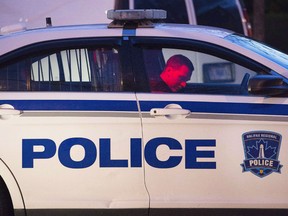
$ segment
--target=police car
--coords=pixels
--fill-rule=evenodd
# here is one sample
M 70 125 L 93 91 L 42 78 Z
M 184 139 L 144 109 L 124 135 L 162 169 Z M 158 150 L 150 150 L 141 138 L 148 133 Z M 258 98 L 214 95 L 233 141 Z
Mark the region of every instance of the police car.
M 37 215 L 210 215 L 288 215 L 288 144 L 288 99 L 288 56 L 256 41 L 223 29 L 179 24 L 165 24 L 161 19 L 165 17 L 165 11 L 157 10 L 112 11 L 107 14 L 113 21 L 108 25 L 101 24 L 93 25 L 53 27 L 48 19 L 47 28 L 24 30 L 14 26 L 1 28 L 0 45 L 0 129 L 1 133 L 0 154 L 0 215 L 32 216 Z M 153 92 L 152 82 L 159 81 L 167 60 L 174 55 L 185 55 L 193 64 L 193 72 L 185 87 L 177 92 Z

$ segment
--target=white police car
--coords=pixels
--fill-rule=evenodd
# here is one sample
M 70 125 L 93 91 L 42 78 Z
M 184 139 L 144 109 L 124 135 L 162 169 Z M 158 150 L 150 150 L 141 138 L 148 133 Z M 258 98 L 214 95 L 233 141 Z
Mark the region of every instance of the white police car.
M 116 20 L 109 25 L 94 25 L 55 27 L 14 32 L 4 29 L 0 38 L 0 129 L 1 133 L 0 154 L 0 215 L 127 215 L 288 215 L 288 155 L 288 124 L 288 101 L 286 96 L 288 92 L 288 56 L 253 40 L 221 29 L 172 24 L 153 24 L 149 18 L 162 19 L 166 12 L 147 10 L 143 12 L 137 11 L 109 11 L 108 15 Z M 189 58 L 195 69 L 186 87 L 179 92 L 153 92 L 152 83 L 158 80 L 168 58 L 178 53 Z

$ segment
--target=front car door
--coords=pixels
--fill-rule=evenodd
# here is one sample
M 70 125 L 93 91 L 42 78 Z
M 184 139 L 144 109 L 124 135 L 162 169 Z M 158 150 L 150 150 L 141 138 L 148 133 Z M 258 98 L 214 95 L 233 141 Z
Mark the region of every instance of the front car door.
M 288 175 L 285 165 L 288 159 L 284 153 L 288 151 L 287 140 L 287 114 L 286 109 L 288 101 L 285 97 L 274 98 L 249 95 L 247 85 L 248 79 L 257 75 L 272 75 L 272 70 L 238 53 L 216 45 L 198 41 L 176 39 L 146 38 L 139 38 L 134 41 L 135 50 L 143 55 L 143 67 L 136 68 L 140 74 L 147 74 L 148 82 L 146 89 L 140 89 L 137 94 L 142 116 L 145 165 L 145 174 L 146 185 L 150 195 L 151 213 L 159 215 L 173 212 L 177 215 L 191 213 L 204 213 L 208 214 L 219 211 L 241 214 L 250 209 L 249 213 L 253 214 L 258 210 L 250 210 L 262 208 L 261 212 L 270 214 L 273 208 L 281 209 L 288 207 L 287 186 Z M 193 74 L 186 87 L 182 92 L 175 93 L 163 92 L 153 92 L 153 85 L 148 85 L 158 80 L 168 58 L 176 54 L 182 54 L 189 58 L 194 66 Z

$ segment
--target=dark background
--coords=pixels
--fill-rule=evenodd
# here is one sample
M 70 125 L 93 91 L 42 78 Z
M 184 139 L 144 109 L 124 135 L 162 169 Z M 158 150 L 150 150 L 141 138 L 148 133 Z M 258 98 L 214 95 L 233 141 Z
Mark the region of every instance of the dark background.
M 264 22 L 263 38 L 261 40 L 265 43 L 275 48 L 288 54 L 288 0 L 263 0 L 264 4 L 264 19 L 261 20 Z M 244 0 L 245 6 L 246 4 L 247 11 L 250 17 L 250 21 L 253 29 L 257 28 L 255 19 L 255 14 L 262 8 L 254 8 L 254 1 L 262 1 L 260 0 Z M 258 39 L 260 38 L 255 38 Z

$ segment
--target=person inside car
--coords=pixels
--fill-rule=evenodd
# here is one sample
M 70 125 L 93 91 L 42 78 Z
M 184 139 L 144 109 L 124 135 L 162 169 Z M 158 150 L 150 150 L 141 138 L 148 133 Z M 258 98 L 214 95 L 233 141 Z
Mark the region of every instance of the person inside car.
M 158 81 L 151 83 L 151 88 L 152 92 L 178 92 L 182 89 L 186 87 L 186 82 L 191 78 L 194 67 L 191 61 L 186 57 L 180 54 L 176 55 L 174 55 L 168 59 L 168 60 L 164 69 L 160 75 L 160 79 L 158 79 Z

